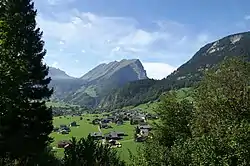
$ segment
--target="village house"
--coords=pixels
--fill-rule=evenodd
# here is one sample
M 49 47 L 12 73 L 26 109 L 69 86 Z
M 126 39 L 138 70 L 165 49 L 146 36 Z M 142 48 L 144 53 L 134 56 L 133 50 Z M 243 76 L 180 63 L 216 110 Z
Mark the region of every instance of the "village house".
M 158 116 L 157 115 L 148 113 L 147 115 L 146 113 L 146 119 L 149 120 L 154 120 L 158 119 Z
M 141 129 L 146 129 L 150 131 L 152 128 L 150 125 L 141 125 L 138 127 L 141 131 Z
M 69 134 L 69 131 L 67 130 L 63 130 L 65 129 L 58 131 L 62 134 Z
M 116 132 L 119 137 L 126 136 L 128 136 L 123 132 Z
M 62 131 L 60 130 L 65 130 L 69 132 L 71 131 L 70 128 L 66 125 L 62 124 L 61 126 L 60 124 L 60 129 L 58 130 Z
M 100 121 L 99 126 L 100 128 L 104 128 L 106 129 L 109 128 L 113 128 L 111 126 L 106 123 L 101 123 Z
M 117 120 L 116 123 L 118 125 L 123 125 L 123 120 Z
M 58 142 L 57 145 L 58 148 L 64 148 L 71 144 L 72 143 L 68 140 L 62 140 Z
M 92 123 L 94 125 L 98 125 L 101 120 L 97 118 L 93 120 Z
M 109 122 L 114 122 L 116 118 L 116 116 L 110 116 L 105 119 L 107 119 L 111 121 Z
M 146 140 L 148 138 L 149 134 L 149 130 L 147 129 L 141 129 L 137 128 L 140 130 L 137 130 L 137 132 L 135 136 L 135 141 L 138 142 L 142 142 Z
M 62 125 L 61 123 L 60 128 L 67 128 L 67 125 L 63 124 Z
M 95 140 L 101 140 L 103 137 L 101 132 L 95 132 L 88 134 Z
M 106 140 L 118 140 L 122 138 L 117 134 L 119 133 L 116 132 L 111 132 L 107 134 L 104 135 L 106 136 L 104 136 Z
M 140 129 L 140 135 L 143 137 L 148 137 L 149 133 L 149 130 L 147 129 Z
M 74 121 L 75 122 L 71 122 L 70 126 L 72 127 L 76 127 L 77 125 L 78 124 Z
M 150 125 L 139 125 L 138 127 L 137 125 L 135 132 L 136 130 L 135 137 L 135 141 L 139 142 L 143 142 L 144 141 L 148 138 L 149 134 L 149 131 L 153 129 L 152 128 Z
M 102 118 L 101 123 L 109 123 L 113 120 L 109 119 L 103 119 Z
M 54 127 L 53 130 L 53 132 L 58 132 L 59 131 L 59 127 Z
M 121 143 L 116 140 L 109 140 L 108 142 L 111 147 L 117 147 L 119 148 L 123 145 Z
M 61 124 L 59 129 L 58 132 L 62 134 L 69 134 L 70 130 L 71 131 L 69 127 L 67 125 Z
M 131 118 L 130 120 L 130 124 L 133 125 L 142 124 L 146 122 L 145 119 L 146 118 L 136 117 L 138 116 Z

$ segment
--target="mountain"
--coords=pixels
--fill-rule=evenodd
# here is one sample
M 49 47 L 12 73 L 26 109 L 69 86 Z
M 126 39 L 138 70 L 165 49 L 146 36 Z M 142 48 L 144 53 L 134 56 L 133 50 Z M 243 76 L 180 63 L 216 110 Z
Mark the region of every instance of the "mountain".
M 63 71 L 59 69 L 53 67 L 49 67 L 49 72 L 48 76 L 52 79 L 49 85 L 49 86 L 54 88 L 54 92 L 52 96 L 52 99 L 63 100 L 63 98 L 76 90 L 84 83 L 83 81 L 77 78 L 72 77 L 68 75 Z
M 87 73 L 83 76 L 79 78 L 67 77 L 64 72 L 58 71 L 55 72 L 53 68 L 52 73 L 50 73 L 52 80 L 51 86 L 55 87 L 55 95 L 54 99 L 64 100 L 64 102 L 92 107 L 99 105 L 100 100 L 109 93 L 113 90 L 122 86 L 129 82 L 138 80 L 147 79 L 147 75 L 141 62 L 137 59 L 128 60 L 124 59 L 125 60 L 111 62 L 107 64 L 101 64 L 96 67 Z
M 102 79 L 108 79 L 114 75 L 115 75 L 115 73 L 123 71 L 125 72 L 123 76 L 124 76 L 127 74 L 129 74 L 129 81 L 131 80 L 146 79 L 147 77 L 146 72 L 143 67 L 142 63 L 137 59 L 128 60 L 124 59 L 119 62 L 117 61 L 111 62 L 107 64 L 103 63 L 93 69 L 83 76 L 80 78 L 87 81 L 90 81 Z
M 63 79 L 73 79 L 75 78 L 68 75 L 63 71 L 57 68 L 51 67 L 49 67 L 49 72 L 48 76 L 54 79 L 54 80 Z
M 191 59 L 181 66 L 175 71 L 164 79 L 160 80 L 142 80 L 129 83 L 124 86 L 113 91 L 102 99 L 100 102 L 99 107 L 103 107 L 116 108 L 131 105 L 136 105 L 150 101 L 157 100 L 162 93 L 168 91 L 172 89 L 176 89 L 193 86 L 195 83 L 199 82 L 203 75 L 204 71 L 216 65 L 224 60 L 225 58 L 237 56 L 245 56 L 250 61 L 250 32 L 245 32 L 227 36 L 223 38 L 208 44 L 201 48 Z

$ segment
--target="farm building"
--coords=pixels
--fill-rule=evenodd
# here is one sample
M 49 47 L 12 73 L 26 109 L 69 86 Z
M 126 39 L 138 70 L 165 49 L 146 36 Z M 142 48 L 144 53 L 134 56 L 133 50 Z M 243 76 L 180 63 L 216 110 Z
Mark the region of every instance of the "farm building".
M 58 131 L 62 134 L 69 134 L 69 131 L 63 129 L 63 130 Z
M 63 124 L 62 125 L 61 123 L 60 128 L 67 128 L 67 125 Z
M 149 134 L 149 130 L 147 129 L 140 129 L 140 135 L 144 137 L 147 137 Z
M 116 132 L 119 137 L 123 136 L 127 136 L 126 135 L 124 132 Z
M 101 120 L 97 118 L 93 120 L 92 123 L 94 125 L 98 125 Z
M 74 121 L 75 122 L 71 122 L 70 126 L 72 127 L 76 127 L 77 125 L 78 124 Z
M 101 123 L 109 123 L 113 120 L 109 119 L 103 119 L 102 118 Z
M 106 123 L 101 123 L 99 124 L 100 128 L 105 128 L 105 129 L 109 128 L 113 128 Z
M 139 117 L 133 117 L 132 119 L 131 117 L 130 123 L 131 125 L 135 125 L 145 123 L 145 119 L 143 119 Z
M 152 128 L 150 125 L 141 125 L 138 127 L 141 131 L 141 129 L 146 129 L 150 131 Z
M 122 146 L 121 143 L 116 140 L 109 140 L 108 142 L 111 147 L 119 147 L 120 148 Z
M 123 120 L 117 120 L 116 123 L 118 125 L 123 125 Z
M 89 135 L 96 140 L 101 140 L 102 138 L 102 133 L 100 132 L 92 132 L 94 133 L 90 133 Z
M 68 140 L 62 140 L 58 142 L 57 145 L 58 148 L 65 148 L 66 146 L 71 144 L 72 143 Z
M 112 140 L 110 139 L 117 140 L 121 139 L 121 138 L 118 134 L 117 132 L 111 132 L 107 134 L 104 135 L 106 136 L 104 136 L 106 140 Z
M 59 131 L 59 127 L 54 127 L 53 130 L 53 132 L 58 132 Z

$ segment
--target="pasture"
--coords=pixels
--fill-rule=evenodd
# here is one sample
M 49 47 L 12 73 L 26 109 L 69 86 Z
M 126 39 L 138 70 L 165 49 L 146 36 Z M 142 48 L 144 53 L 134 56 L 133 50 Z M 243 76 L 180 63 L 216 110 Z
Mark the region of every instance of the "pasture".
M 69 140 L 73 137 L 76 137 L 77 139 L 88 136 L 89 133 L 94 132 L 98 132 L 100 128 L 96 125 L 91 124 L 92 120 L 96 118 L 100 118 L 104 117 L 100 114 L 86 114 L 82 116 L 83 118 L 84 119 L 80 120 L 80 116 L 68 116 L 54 117 L 54 122 L 53 122 L 55 127 L 58 127 L 63 124 L 65 125 L 69 125 L 70 123 L 74 121 L 76 122 L 78 126 L 74 127 L 70 127 L 71 131 L 69 134 L 62 134 L 55 132 L 51 133 L 51 137 L 54 138 L 54 142 L 52 144 L 53 147 L 57 147 L 57 145 L 58 141 L 63 140 Z M 129 153 L 128 148 L 132 153 L 136 153 L 136 147 L 141 143 L 138 143 L 134 142 L 134 138 L 135 126 L 129 124 L 129 122 L 126 122 L 122 125 L 111 124 L 112 128 L 104 129 L 100 129 L 103 134 L 109 133 L 111 131 L 121 132 L 125 132 L 128 136 L 125 136 L 122 140 L 118 141 L 122 144 L 122 148 L 117 148 L 117 150 L 123 160 L 128 161 L 129 159 Z M 63 149 L 60 149 L 56 148 L 56 150 L 58 157 L 62 157 L 63 155 Z

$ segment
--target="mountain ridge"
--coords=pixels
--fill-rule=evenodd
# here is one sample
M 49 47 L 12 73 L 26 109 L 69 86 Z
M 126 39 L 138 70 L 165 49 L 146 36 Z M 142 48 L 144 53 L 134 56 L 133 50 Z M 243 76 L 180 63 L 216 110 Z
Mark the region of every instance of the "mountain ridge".
M 88 72 L 79 78 L 74 78 L 68 77 L 64 75 L 64 79 L 52 79 L 51 87 L 55 87 L 55 92 L 54 99 L 64 100 L 64 102 L 92 107 L 98 106 L 100 98 L 106 95 L 111 91 L 116 88 L 118 88 L 129 82 L 144 79 L 148 79 L 146 71 L 143 66 L 139 59 L 132 59 L 128 60 L 124 59 L 120 61 L 115 61 L 105 64 L 101 64 L 92 69 Z M 64 73 L 60 71 L 59 73 L 61 78 Z M 56 78 L 59 76 L 53 76 Z
M 54 79 L 74 79 L 76 78 L 69 75 L 64 71 L 58 68 L 53 67 L 49 66 L 49 72 L 48 77 L 50 77 Z

